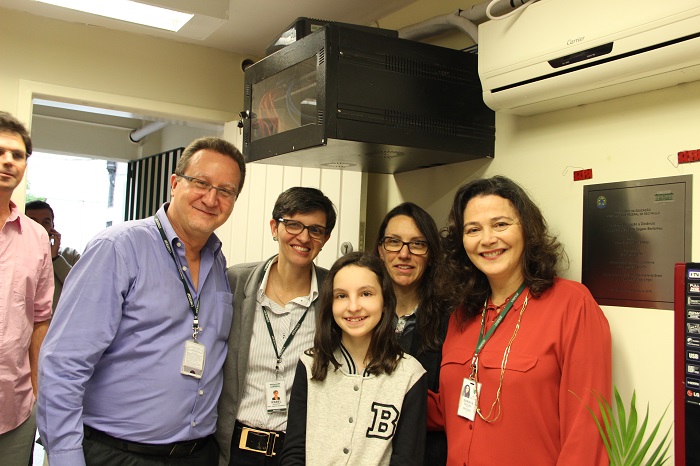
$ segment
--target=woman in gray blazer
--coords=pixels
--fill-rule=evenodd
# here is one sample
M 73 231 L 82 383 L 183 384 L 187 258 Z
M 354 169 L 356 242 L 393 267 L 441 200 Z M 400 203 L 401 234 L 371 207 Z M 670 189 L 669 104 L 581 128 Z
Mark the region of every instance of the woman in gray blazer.
M 287 420 L 287 411 L 296 365 L 302 352 L 312 346 L 315 328 L 315 314 L 318 292 L 328 271 L 315 265 L 313 261 L 329 238 L 336 221 L 336 213 L 332 202 L 317 188 L 293 187 L 282 193 L 278 198 L 273 209 L 270 227 L 273 240 L 279 243 L 279 253 L 263 262 L 234 265 L 227 270 L 234 297 L 234 315 L 229 340 L 229 349 L 224 368 L 224 385 L 220 400 L 216 436 L 221 451 L 219 466 L 257 465 L 274 466 L 283 444 Z

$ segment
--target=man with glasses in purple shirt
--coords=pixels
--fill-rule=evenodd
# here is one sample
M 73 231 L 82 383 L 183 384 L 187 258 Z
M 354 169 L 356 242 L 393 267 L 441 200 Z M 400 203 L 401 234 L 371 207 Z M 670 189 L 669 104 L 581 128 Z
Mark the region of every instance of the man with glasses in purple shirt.
M 217 418 L 216 406 L 223 382 L 222 367 L 226 354 L 233 311 L 232 300 L 221 243 L 213 232 L 229 218 L 245 178 L 245 163 L 241 154 L 229 142 L 216 138 L 200 138 L 186 148 L 170 180 L 172 200 L 161 207 L 155 216 L 108 228 L 91 240 L 65 283 L 55 319 L 45 341 L 40 358 L 40 383 L 46 388 L 39 393 L 37 420 L 51 466 L 112 465 L 210 465 L 217 461 L 218 448 L 213 436 Z

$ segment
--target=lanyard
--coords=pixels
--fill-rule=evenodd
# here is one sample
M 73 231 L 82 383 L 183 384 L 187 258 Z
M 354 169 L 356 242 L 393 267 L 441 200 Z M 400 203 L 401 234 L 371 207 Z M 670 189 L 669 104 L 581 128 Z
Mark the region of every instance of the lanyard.
M 278 352 L 276 341 L 271 324 L 268 312 L 266 306 L 262 306 L 263 313 L 265 318 L 266 325 L 277 357 L 276 376 L 280 375 L 279 374 L 279 366 L 283 354 L 288 347 L 297 332 L 301 326 L 308 312 L 308 306 L 304 313 L 299 320 L 292 330 L 290 334 L 280 350 Z
M 482 318 L 481 327 L 474 355 L 474 359 L 476 359 L 486 343 L 503 320 L 512 307 L 515 302 L 525 288 L 525 282 L 518 289 L 508 302 L 506 306 L 497 317 L 489 331 L 484 334 L 485 324 L 485 318 Z M 484 305 L 483 313 L 485 316 L 488 298 Z
M 199 309 L 199 300 L 195 303 L 181 268 L 178 264 L 171 246 L 166 236 L 161 223 L 158 217 L 154 215 L 154 219 L 165 246 L 175 264 L 180 276 L 188 302 L 190 308 L 194 316 L 193 321 L 193 340 L 196 341 L 198 334 L 203 330 L 199 325 L 198 317 Z

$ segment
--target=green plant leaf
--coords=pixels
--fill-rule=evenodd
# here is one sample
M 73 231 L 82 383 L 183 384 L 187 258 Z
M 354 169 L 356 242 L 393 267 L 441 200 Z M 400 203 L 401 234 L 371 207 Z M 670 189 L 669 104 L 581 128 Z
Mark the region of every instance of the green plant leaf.
M 644 457 L 651 446 L 655 437 L 656 436 L 661 425 L 661 421 L 665 415 L 668 408 L 667 408 L 659 420 L 655 425 L 650 434 L 646 442 L 642 446 L 639 450 L 635 462 L 638 460 L 637 464 L 642 464 Z M 664 443 L 669 435 L 670 429 L 669 430 L 659 446 L 663 446 Z M 648 465 L 652 465 L 655 463 L 649 462 L 654 458 L 650 458 L 650 461 L 644 464 Z M 648 405 L 647 407 L 647 418 L 648 416 Z M 652 453 L 652 457 L 654 456 Z M 646 418 L 645 421 L 646 424 Z
M 620 434 L 623 439 L 628 439 L 628 430 L 626 420 L 626 416 L 624 404 L 622 402 L 619 392 L 616 387 L 613 387 L 613 394 L 615 403 L 617 410 L 617 417 L 620 422 Z
M 671 432 L 671 428 L 670 426 L 665 435 L 652 454 L 646 464 L 646 466 L 651 466 L 655 464 L 662 464 L 671 458 L 666 456 L 670 447 L 670 442 L 666 443 L 668 439 Z M 665 458 L 659 463 L 654 463 L 658 459 Z M 663 414 L 661 420 L 665 416 L 666 410 Z M 663 447 L 663 452 L 661 451 Z
M 611 460 L 610 466 L 618 466 L 619 463 L 613 461 L 617 456 L 606 434 L 606 431 L 610 431 L 609 427 L 610 407 L 602 396 L 599 397 L 597 392 L 593 391 L 595 397 L 601 412 L 603 421 L 606 425 L 606 427 L 602 426 L 595 413 L 575 392 L 569 390 L 584 406 L 591 415 L 595 423 L 602 440 L 608 456 Z
M 641 426 L 638 429 L 638 415 L 636 407 L 636 390 L 634 390 L 632 396 L 629 409 L 629 420 L 627 428 L 626 449 L 625 456 L 628 458 L 636 456 L 639 446 L 642 442 L 646 428 L 648 416 L 648 409 Z M 622 401 L 619 398 L 616 402 L 623 406 Z M 633 461 L 629 466 L 638 466 Z
M 667 431 L 654 450 L 650 450 L 659 431 L 662 422 L 668 410 L 668 405 L 645 439 L 647 428 L 651 426 L 649 416 L 649 407 L 648 403 L 643 417 L 639 417 L 636 406 L 636 389 L 633 393 L 628 410 L 625 406 L 617 388 L 613 386 L 614 402 L 614 409 L 601 393 L 591 390 L 600 411 L 600 420 L 592 408 L 586 404 L 577 394 L 570 390 L 570 392 L 580 400 L 591 415 L 600 435 L 612 466 L 663 466 L 670 458 L 669 452 L 671 444 L 671 426 Z
M 602 404 L 605 408 L 605 412 L 609 420 L 605 425 L 605 433 L 611 440 L 612 446 L 613 444 L 611 460 L 614 458 L 615 464 L 623 466 L 625 461 L 626 452 L 625 443 L 622 433 L 626 428 L 624 420 L 625 418 L 624 409 L 621 417 L 618 409 L 618 419 L 615 418 L 613 409 L 601 393 L 595 391 L 595 395 L 598 400 L 599 406 Z

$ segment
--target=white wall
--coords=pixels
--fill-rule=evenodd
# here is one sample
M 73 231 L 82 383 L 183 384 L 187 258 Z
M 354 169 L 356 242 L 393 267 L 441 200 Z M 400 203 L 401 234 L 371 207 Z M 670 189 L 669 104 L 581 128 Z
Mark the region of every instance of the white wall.
M 3 67 L 0 77 L 0 109 L 14 114 L 27 125 L 31 125 L 31 98 L 36 97 L 133 111 L 170 120 L 187 120 L 221 124 L 234 119 L 243 104 L 243 74 L 239 64 L 246 57 L 209 48 L 49 19 L 0 8 L 0 28 L 2 39 L 0 57 Z M 12 199 L 22 204 L 24 198 L 24 184 L 16 189 Z M 132 155 L 128 153 L 121 159 L 129 159 Z
M 175 42 L 143 35 L 132 34 L 34 16 L 29 14 L 0 8 L 0 23 L 3 41 L 2 62 L 7 64 L 0 75 L 0 108 L 13 110 L 18 106 L 19 79 L 121 95 L 131 98 L 139 98 L 224 112 L 230 117 L 223 121 L 231 120 L 242 106 L 243 76 L 240 66 L 243 56 L 210 48 Z

